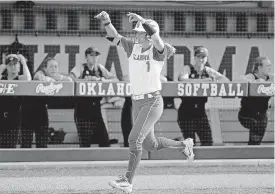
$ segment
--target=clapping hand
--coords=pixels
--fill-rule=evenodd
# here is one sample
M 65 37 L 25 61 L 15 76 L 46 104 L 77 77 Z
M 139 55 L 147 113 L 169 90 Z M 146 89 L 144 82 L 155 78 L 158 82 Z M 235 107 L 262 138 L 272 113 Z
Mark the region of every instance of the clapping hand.
M 127 15 L 129 18 L 129 22 L 131 23 L 137 21 L 135 22 L 139 22 L 144 23 L 145 21 L 145 19 L 139 15 L 134 13 L 129 12 Z
M 85 76 L 85 80 L 92 81 L 100 81 L 100 78 L 96 77 L 97 76 L 93 76 L 87 75 L 89 76 Z
M 95 18 L 99 19 L 103 24 L 107 24 L 107 23 L 111 22 L 110 18 L 108 13 L 104 11 L 102 11 L 102 12 L 96 15 Z

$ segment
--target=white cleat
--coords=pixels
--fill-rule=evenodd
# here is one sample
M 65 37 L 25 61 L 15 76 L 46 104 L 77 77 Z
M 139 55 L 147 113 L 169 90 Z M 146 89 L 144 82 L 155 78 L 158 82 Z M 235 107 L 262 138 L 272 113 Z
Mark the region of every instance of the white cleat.
M 195 156 L 193 152 L 193 148 L 194 144 L 193 139 L 189 138 L 186 139 L 181 142 L 185 145 L 185 147 L 181 152 L 187 157 L 187 161 L 189 162 L 193 162 L 194 160 L 194 156 Z
M 131 193 L 132 191 L 132 184 L 130 184 L 125 176 L 119 176 L 119 178 L 117 180 L 111 181 L 109 183 L 110 186 L 117 189 L 122 191 L 126 193 L 127 194 Z

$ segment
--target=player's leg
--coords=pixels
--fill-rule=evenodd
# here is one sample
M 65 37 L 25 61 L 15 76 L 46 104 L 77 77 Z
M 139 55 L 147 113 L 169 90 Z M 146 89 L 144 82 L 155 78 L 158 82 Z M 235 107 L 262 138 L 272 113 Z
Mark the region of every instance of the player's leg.
M 125 177 L 121 177 L 117 180 L 110 183 L 112 186 L 122 190 L 128 192 L 132 191 L 132 181 L 137 167 L 140 161 L 142 153 L 142 148 L 144 145 L 144 140 L 147 138 L 148 143 L 144 146 L 149 148 L 147 149 L 155 149 L 157 150 L 165 148 L 181 149 L 185 153 L 191 152 L 193 155 L 193 151 L 189 151 L 191 146 L 188 145 L 194 142 L 189 139 L 182 142 L 176 141 L 162 137 L 155 137 L 154 132 L 154 126 L 160 117 L 163 111 L 163 101 L 161 96 L 158 96 L 151 100 L 146 101 L 138 106 L 140 110 L 137 115 L 134 126 L 130 134 L 129 138 L 130 154 L 130 158 L 128 166 L 128 170 Z M 140 102 L 134 102 L 135 104 Z M 134 117 L 136 115 L 134 112 Z
M 251 128 L 250 126 L 249 136 L 249 140 L 248 145 L 260 145 L 261 142 L 264 136 L 266 129 L 268 120 L 266 114 L 256 116 L 258 117 L 256 121 L 252 123 Z
M 143 146 L 144 150 L 151 151 L 157 151 L 165 148 L 174 149 L 178 150 L 179 151 L 186 156 L 188 161 L 193 161 L 195 154 L 194 156 L 193 150 L 194 142 L 193 144 L 193 139 L 189 138 L 185 139 L 182 141 L 175 141 L 175 140 L 163 137 L 156 137 L 154 133 L 154 129 L 153 127 L 150 131 L 150 133 L 148 134 L 143 142 Z
M 21 148 L 31 148 L 32 146 L 33 136 L 33 128 L 34 130 L 33 126 L 30 121 L 29 121 L 22 119 L 21 128 Z M 34 120 L 33 122 L 35 122 Z
M 261 119 L 259 120 L 253 117 L 256 117 L 254 116 L 252 117 L 251 115 L 247 116 L 242 114 L 242 112 L 239 112 L 238 117 L 239 120 L 241 125 L 246 128 L 249 129 L 249 136 L 248 145 L 259 145 L 264 135 L 266 129 L 267 123 L 267 119 L 266 115 Z
M 163 101 L 161 97 L 157 96 L 154 98 L 143 100 L 141 102 L 141 108 L 136 118 L 135 123 L 131 132 L 129 136 L 130 158 L 130 160 L 128 166 L 128 170 L 126 174 L 126 176 L 131 184 L 132 181 L 135 173 L 135 171 L 141 158 L 142 152 L 142 145 L 144 140 L 154 126 L 155 124 L 161 116 L 163 111 Z
M 201 146 L 212 146 L 213 144 L 212 136 L 212 132 L 210 127 L 208 118 L 206 114 L 203 116 L 199 118 L 201 119 L 197 120 L 196 127 L 196 131 L 198 135 L 201 142 Z
M 110 147 L 110 145 L 109 134 L 108 134 L 106 126 L 103 119 L 102 115 L 100 114 L 96 120 L 96 126 L 94 136 L 97 140 L 99 145 L 99 147 Z M 100 112 L 101 114 L 101 109 Z
M 151 151 L 157 151 L 166 148 L 175 149 L 181 151 L 186 147 L 187 140 L 181 141 L 175 141 L 175 140 L 163 137 L 156 137 L 154 133 L 154 129 L 153 127 L 150 131 L 150 132 L 146 137 L 143 142 L 143 146 L 144 150 Z
M 132 191 L 132 181 L 136 170 L 141 158 L 142 154 L 142 145 L 144 140 L 157 121 L 160 117 L 162 113 L 163 109 L 163 103 L 161 98 L 157 96 L 153 98 L 135 101 L 133 101 L 133 109 L 134 125 L 129 136 L 129 146 L 130 156 L 128 165 L 128 169 L 125 176 L 120 177 L 117 180 L 110 182 L 110 185 L 116 188 L 124 191 L 128 193 Z
M 43 111 L 43 113 L 41 109 L 40 117 L 37 121 L 33 123 L 33 128 L 35 132 L 36 142 L 36 148 L 47 148 L 49 136 L 49 121 L 47 108 L 46 107 Z
M 4 113 L 5 115 L 4 110 L 3 112 L 0 108 L 0 148 L 3 148 L 4 141 L 3 143 L 4 139 L 5 130 L 4 130 L 5 128 L 5 120 Z
M 9 113 L 10 115 L 7 120 L 6 131 L 6 139 L 5 137 L 6 143 L 5 142 L 6 147 L 4 148 L 16 148 L 17 142 L 18 141 L 19 127 L 20 123 L 19 118 L 19 114 L 15 112 L 11 113 Z
M 83 115 L 84 113 L 79 111 L 75 109 L 74 117 L 78 135 L 80 147 L 90 147 L 91 142 L 91 138 L 94 132 L 93 131 L 93 127 L 91 126 L 95 125 L 87 119 L 87 115 Z
M 190 118 L 182 117 L 181 119 L 179 116 L 178 123 L 178 124 L 181 130 L 182 134 L 184 138 L 184 139 L 191 138 L 193 139 L 195 145 L 196 136 L 195 138 L 195 135 L 196 123 L 195 123 L 196 121 L 194 119 Z

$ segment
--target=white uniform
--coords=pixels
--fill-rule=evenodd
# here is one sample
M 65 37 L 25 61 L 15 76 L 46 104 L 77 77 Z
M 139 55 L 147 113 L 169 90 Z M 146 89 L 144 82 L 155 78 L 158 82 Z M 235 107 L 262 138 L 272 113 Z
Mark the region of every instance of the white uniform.
M 160 78 L 161 72 L 164 65 L 164 61 L 165 55 L 163 52 L 161 55 L 153 45 L 148 49 L 142 52 L 142 46 L 139 44 L 135 44 L 131 41 L 123 37 L 121 41 L 123 47 L 127 53 L 128 58 L 129 62 L 129 74 L 131 90 L 133 95 L 138 95 L 145 94 L 161 90 L 162 86 Z
M 161 85 L 160 76 L 164 63 L 164 61 L 157 61 L 153 59 L 153 46 L 152 46 L 146 51 L 142 52 L 142 46 L 138 44 L 134 44 L 132 53 L 130 57 L 129 58 L 129 67 L 130 83 L 133 95 L 137 95 L 144 94 L 161 90 Z

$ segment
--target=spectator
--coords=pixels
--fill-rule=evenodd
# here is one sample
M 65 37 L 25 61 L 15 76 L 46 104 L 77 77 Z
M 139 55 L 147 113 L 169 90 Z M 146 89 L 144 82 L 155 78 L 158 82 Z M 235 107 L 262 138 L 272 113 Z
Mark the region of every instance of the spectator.
M 53 58 L 50 58 L 46 59 L 42 66 L 38 68 L 38 69 L 34 76 L 34 80 L 45 81 L 72 81 L 72 79 L 71 77 L 60 73 L 59 70 L 59 65 L 57 61 Z
M 238 116 L 238 118 L 242 126 L 249 129 L 249 138 L 248 145 L 260 145 L 261 142 L 265 133 L 268 121 L 267 112 L 271 96 L 261 97 L 254 97 L 243 97 L 241 101 L 241 107 Z M 274 75 L 271 74 L 271 65 L 270 60 L 266 57 L 259 57 L 255 59 L 252 71 L 253 72 L 249 73 L 244 77 L 245 81 L 254 82 L 274 82 Z
M 36 144 L 36 148 L 47 148 L 49 136 L 48 129 L 49 123 L 47 107 L 47 99 L 44 97 L 25 97 L 24 102 L 22 108 L 21 134 L 21 148 L 31 148 L 33 139 L 33 133 L 35 133 Z M 52 58 L 47 58 L 44 62 L 37 70 L 34 75 L 34 80 L 45 81 L 51 82 L 52 81 L 73 81 L 69 76 L 63 75 L 59 73 L 58 62 Z M 33 103 L 35 100 L 35 104 Z
M 201 143 L 201 146 L 212 146 L 213 143 L 212 138 L 212 134 L 209 123 L 205 108 L 205 104 L 207 101 L 207 97 L 181 97 L 182 101 L 180 106 L 178 110 L 178 123 L 181 130 L 185 139 L 189 137 L 194 139 L 195 143 L 195 133 L 197 133 Z M 184 70 L 179 76 L 179 81 L 185 81 L 192 80 L 192 82 L 208 82 L 214 80 L 224 81 L 228 81 L 228 79 L 210 67 L 208 60 L 208 50 L 204 47 L 200 47 L 195 50 L 194 58 L 196 63 L 193 65 L 188 64 L 184 66 Z
M 20 107 L 22 102 L 22 98 L 15 96 L 0 96 L 0 148 L 16 148 L 18 138 L 20 121 Z M 26 63 L 26 59 L 21 54 L 17 55 L 11 54 L 6 57 L 5 65 L 1 65 L 0 72 L 0 76 L 1 80 L 22 80 L 31 81 L 31 76 L 29 70 Z M 20 69 L 20 64 L 22 65 L 23 71 L 23 75 L 19 75 Z
M 79 137 L 80 147 L 89 147 L 93 143 L 99 144 L 99 147 L 110 147 L 109 137 L 102 115 L 101 110 L 101 106 L 100 102 L 103 97 L 94 97 L 90 98 L 84 97 L 77 97 L 75 103 L 75 111 L 74 115 L 78 133 Z M 92 81 L 118 81 L 118 79 L 106 69 L 103 65 L 99 64 L 99 60 L 100 52 L 97 48 L 90 47 L 85 50 L 86 63 L 75 67 L 71 70 L 70 75 L 73 79 L 82 79 Z

